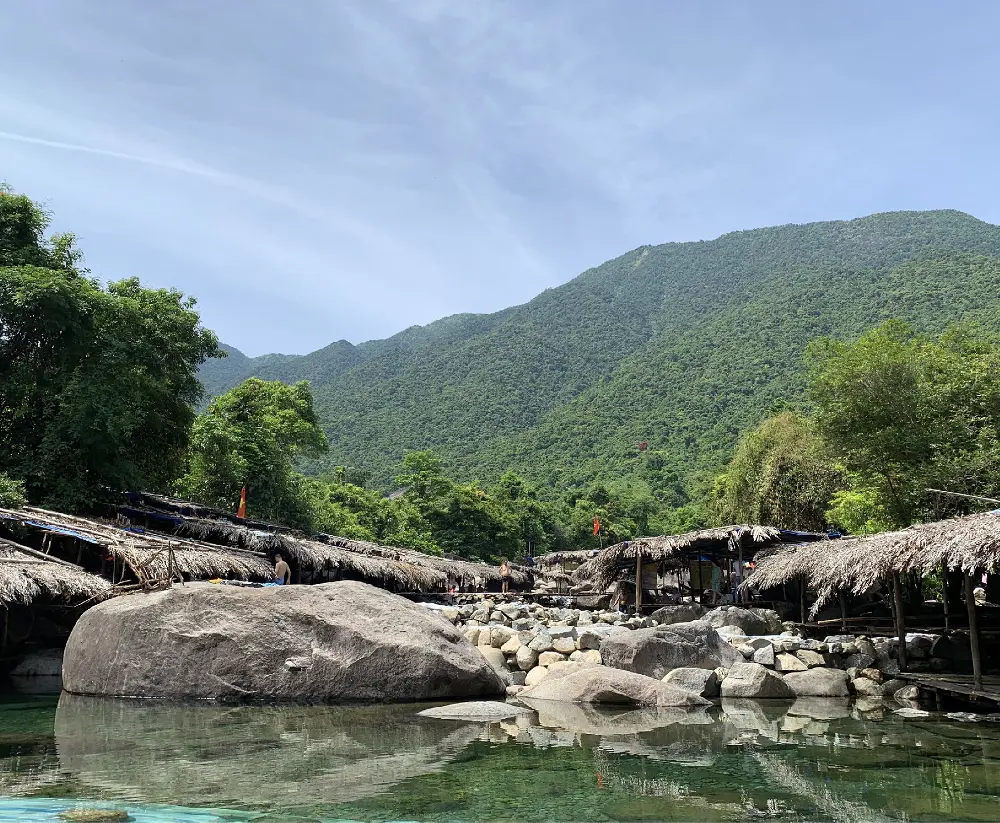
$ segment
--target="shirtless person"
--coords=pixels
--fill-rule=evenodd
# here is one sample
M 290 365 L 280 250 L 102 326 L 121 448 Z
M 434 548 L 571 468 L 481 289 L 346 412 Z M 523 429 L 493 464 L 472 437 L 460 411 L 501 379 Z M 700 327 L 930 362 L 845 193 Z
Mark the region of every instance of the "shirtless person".
M 285 585 L 290 583 L 291 574 L 290 569 L 280 553 L 275 553 L 275 577 L 274 582 L 279 585 Z

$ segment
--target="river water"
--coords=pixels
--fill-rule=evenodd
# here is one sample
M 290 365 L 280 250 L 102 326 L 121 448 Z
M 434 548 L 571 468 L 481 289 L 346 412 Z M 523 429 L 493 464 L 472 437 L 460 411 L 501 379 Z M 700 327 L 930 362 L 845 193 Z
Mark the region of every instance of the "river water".
M 127 810 L 138 823 L 216 823 L 298 821 L 844 821 L 1000 821 L 1000 723 L 959 721 L 940 714 L 908 719 L 876 704 L 802 698 L 794 703 L 727 701 L 710 711 L 689 714 L 674 710 L 602 711 L 564 704 L 536 704 L 536 713 L 495 723 L 424 719 L 415 714 L 427 706 L 303 707 L 179 705 L 72 697 L 27 698 L 9 695 L 0 699 L 0 821 L 56 821 L 61 810 L 97 807 Z

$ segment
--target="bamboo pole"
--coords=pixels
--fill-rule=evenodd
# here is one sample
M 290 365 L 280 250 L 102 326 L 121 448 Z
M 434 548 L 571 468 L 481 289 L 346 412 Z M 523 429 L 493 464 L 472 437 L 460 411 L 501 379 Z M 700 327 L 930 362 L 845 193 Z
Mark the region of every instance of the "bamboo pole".
M 969 634 L 975 687 L 982 690 L 982 672 L 978 626 L 974 591 L 975 585 L 972 575 L 965 574 L 965 592 L 969 623 Z
M 847 625 L 847 617 L 846 600 L 843 592 L 841 589 L 838 593 L 840 606 L 842 630 L 846 633 Z
M 948 571 L 947 564 L 943 564 L 941 568 L 942 579 L 943 583 L 942 588 L 942 593 L 944 620 L 944 627 L 946 632 L 951 630 L 951 626 L 950 607 L 948 595 Z
M 78 570 L 83 570 L 80 566 L 33 549 L 12 541 L 0 537 L 0 544 L 7 546 L 16 551 L 21 552 L 44 561 L 61 565 Z
M 799 583 L 800 595 L 800 622 L 805 625 L 806 622 L 806 576 L 801 574 Z
M 901 582 L 898 572 L 893 572 L 892 578 L 893 586 L 893 593 L 894 613 L 897 635 L 899 641 L 898 658 L 900 669 L 905 671 L 907 667 L 906 646 L 906 636 L 905 619 L 903 611 L 903 603 Z

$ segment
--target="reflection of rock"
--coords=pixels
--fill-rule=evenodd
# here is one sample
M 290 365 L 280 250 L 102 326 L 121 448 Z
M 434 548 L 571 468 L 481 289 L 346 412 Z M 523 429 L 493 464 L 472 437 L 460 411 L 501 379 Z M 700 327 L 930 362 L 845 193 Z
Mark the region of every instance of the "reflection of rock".
M 788 710 L 788 714 L 818 720 L 827 721 L 847 718 L 851 716 L 849 699 L 845 697 L 798 697 Z
M 219 585 L 195 584 L 105 601 L 84 612 L 67 643 L 63 667 L 64 689 L 75 694 L 152 697 L 263 697 L 294 700 L 393 701 L 500 695 L 506 686 L 487 662 L 444 617 L 398 596 L 361 582 L 344 581 L 319 585 L 248 589 Z
M 63 649 L 45 649 L 25 655 L 14 667 L 10 672 L 11 676 L 18 677 L 61 677 L 63 654 Z
M 519 697 L 523 699 L 575 702 L 641 706 L 694 707 L 709 705 L 709 701 L 696 694 L 682 690 L 653 678 L 627 671 L 594 665 L 564 675 L 560 672 L 549 676 L 539 684 L 521 693 Z
M 238 808 L 268 806 L 276 801 L 275 791 L 294 791 L 294 804 L 338 804 L 374 795 L 406 779 L 440 770 L 479 736 L 483 724 L 456 723 L 415 717 L 413 706 L 343 707 L 297 707 L 180 705 L 62 695 L 55 717 L 55 737 L 61 771 L 74 777 L 90 794 L 109 798 L 142 796 L 145 802 L 202 806 L 210 798 L 213 806 Z
M 663 707 L 633 708 L 614 708 L 589 704 L 582 704 L 526 699 L 525 703 L 537 712 L 539 726 L 574 732 L 579 734 L 599 736 L 617 736 L 630 735 L 676 725 L 713 725 L 713 719 L 704 709 L 690 710 Z
M 773 740 L 778 740 L 782 722 L 790 703 L 786 701 L 769 700 L 765 701 L 750 699 L 724 697 L 721 702 L 725 721 L 737 729 L 743 731 L 755 732 Z

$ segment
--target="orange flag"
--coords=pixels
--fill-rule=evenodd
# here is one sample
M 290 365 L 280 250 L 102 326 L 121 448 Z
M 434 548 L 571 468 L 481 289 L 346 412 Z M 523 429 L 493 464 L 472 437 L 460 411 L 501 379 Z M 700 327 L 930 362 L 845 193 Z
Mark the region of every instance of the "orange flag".
M 595 536 L 599 534 L 600 526 L 599 520 L 596 516 L 594 519 L 594 529 L 593 533 Z
M 242 518 L 246 518 L 246 487 L 242 487 L 237 515 L 238 517 Z

